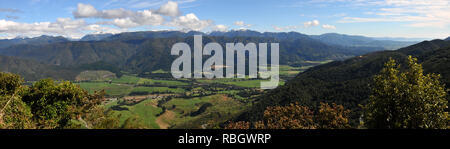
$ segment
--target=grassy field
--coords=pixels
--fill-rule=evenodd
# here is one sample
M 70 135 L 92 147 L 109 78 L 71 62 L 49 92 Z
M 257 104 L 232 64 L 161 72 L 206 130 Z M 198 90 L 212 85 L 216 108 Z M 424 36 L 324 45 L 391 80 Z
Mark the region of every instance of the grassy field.
M 127 108 L 129 110 L 115 111 L 114 112 L 115 115 L 120 115 L 120 122 L 122 125 L 125 121 L 125 120 L 131 117 L 137 116 L 143 123 L 145 125 L 151 129 L 158 129 L 160 128 L 158 124 L 156 122 L 157 115 L 162 112 L 162 109 L 156 106 L 156 101 L 152 99 L 148 99 L 146 100 L 141 102 L 135 105 L 131 106 L 128 106 L 124 105 L 120 107 Z M 111 107 L 117 105 L 117 100 L 116 102 L 112 102 L 104 106 L 107 107 Z
M 230 98 L 225 95 L 221 94 L 214 95 L 187 99 L 180 98 L 176 98 L 171 100 L 163 105 L 169 112 L 172 116 L 165 121 L 174 128 L 200 128 L 201 125 L 209 123 L 218 124 L 227 120 L 240 113 L 245 109 L 246 109 L 247 105 Z M 191 114 L 197 111 L 200 107 L 209 102 L 212 106 L 208 107 L 205 111 L 200 114 L 195 116 L 191 116 Z
M 136 83 L 139 85 L 157 85 L 174 86 L 185 86 L 190 84 L 183 82 L 179 81 L 167 80 L 159 80 L 143 78 L 140 78 L 138 82 Z
M 130 91 L 133 92 L 141 92 L 156 93 L 154 92 L 163 93 L 183 93 L 186 91 L 182 88 L 177 88 L 161 87 L 149 87 L 137 86 L 139 87 L 135 87 Z
M 138 82 L 141 78 L 135 76 L 127 75 L 123 75 L 122 77 L 115 79 L 112 80 L 112 83 L 121 84 L 137 84 Z
M 167 109 L 162 115 L 158 116 L 162 111 L 162 107 L 157 107 L 157 101 L 154 99 L 148 99 L 132 106 L 122 105 L 121 108 L 128 108 L 128 110 L 114 111 L 114 115 L 120 116 L 120 123 L 123 124 L 128 118 L 137 116 L 143 123 L 143 124 L 152 129 L 165 128 L 200 128 L 204 124 L 212 124 L 216 125 L 226 121 L 242 112 L 248 105 L 239 102 L 230 98 L 223 94 L 217 94 L 215 95 L 187 99 L 181 98 L 175 98 L 164 104 L 163 107 Z M 212 105 L 203 112 L 197 115 L 193 116 L 191 114 L 199 110 L 201 106 L 208 103 Z M 104 105 L 106 109 L 119 105 L 117 100 Z
M 248 79 L 228 78 L 222 78 L 218 79 L 197 79 L 196 81 L 200 83 L 205 83 L 209 84 L 214 83 L 224 84 L 237 86 L 239 87 L 256 88 L 260 87 L 260 83 L 263 81 L 270 81 L 268 80 L 256 79 L 252 80 Z M 280 80 L 279 85 L 283 85 L 285 81 L 281 80 Z
M 83 82 L 81 83 L 75 83 L 79 85 L 80 85 L 81 88 L 86 89 L 89 93 L 93 93 L 96 91 L 101 91 L 103 88 L 108 96 L 123 96 L 128 95 L 133 88 L 133 86 L 121 84 L 112 84 L 105 82 Z
M 128 84 L 118 84 L 103 82 L 82 82 L 80 83 L 75 83 L 79 85 L 80 85 L 81 88 L 85 89 L 90 93 L 94 93 L 95 91 L 99 91 L 103 89 L 105 90 L 107 96 L 112 97 L 121 97 L 129 95 L 130 93 L 137 92 L 148 92 L 148 94 L 157 93 L 183 93 L 186 91 L 182 88 L 178 88 L 160 87 L 153 87 L 135 86 Z
M 91 93 L 104 89 L 107 97 L 117 98 L 118 99 L 104 104 L 106 109 L 113 109 L 115 115 L 120 116 L 120 121 L 122 125 L 128 118 L 133 118 L 138 117 L 141 122 L 149 128 L 155 129 L 176 128 L 180 129 L 189 128 L 213 128 L 224 122 L 233 118 L 241 113 L 251 105 L 252 101 L 260 96 L 263 90 L 259 90 L 262 81 L 267 81 L 269 80 L 244 78 L 196 79 L 167 79 L 145 78 L 138 77 L 138 75 L 126 73 L 119 78 L 114 78 L 110 73 L 102 71 L 91 71 L 80 74 L 80 81 L 85 81 L 76 83 Z M 279 85 L 283 85 L 285 81 L 291 78 L 315 65 L 326 63 L 330 61 L 306 61 L 299 67 L 280 65 L 279 69 L 280 79 Z M 157 70 L 150 73 L 159 73 L 164 74 L 169 72 L 162 70 Z M 158 100 L 164 102 L 158 106 Z M 160 94 L 161 96 L 155 95 Z
M 104 71 L 100 70 L 98 71 L 84 71 L 80 73 L 80 74 L 76 76 L 76 80 L 79 81 L 83 81 L 87 80 L 94 81 L 104 81 L 111 80 L 116 78 L 116 74 L 113 73 L 109 71 Z

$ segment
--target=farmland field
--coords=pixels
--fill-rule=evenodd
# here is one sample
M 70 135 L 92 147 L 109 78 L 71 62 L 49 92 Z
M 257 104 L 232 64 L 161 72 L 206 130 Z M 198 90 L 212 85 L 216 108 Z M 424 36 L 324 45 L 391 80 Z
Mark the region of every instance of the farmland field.
M 106 76 L 112 76 L 109 72 L 101 71 L 88 71 L 81 74 L 82 78 L 90 78 L 95 79 L 90 81 L 82 80 L 75 83 L 92 94 L 96 91 L 105 90 L 106 96 L 110 100 L 104 104 L 104 107 L 113 111 L 114 115 L 118 116 L 122 125 L 128 118 L 136 118 L 144 125 L 148 128 L 155 129 L 180 128 L 214 128 L 225 121 L 233 118 L 243 112 L 264 91 L 259 89 L 261 82 L 266 80 L 260 79 L 240 78 L 202 79 L 181 79 L 146 77 L 126 73 L 119 78 L 115 78 L 97 79 Z M 280 65 L 280 80 L 279 85 L 283 85 L 285 81 L 291 78 L 309 68 L 311 66 L 296 67 Z M 151 72 L 153 73 L 169 75 L 167 71 L 159 70 Z

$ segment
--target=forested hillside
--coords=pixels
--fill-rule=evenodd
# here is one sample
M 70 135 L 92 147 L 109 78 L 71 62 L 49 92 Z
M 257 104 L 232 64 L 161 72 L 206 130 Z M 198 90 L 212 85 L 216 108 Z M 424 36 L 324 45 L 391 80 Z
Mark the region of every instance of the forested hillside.
M 296 102 L 316 108 L 319 102 L 334 102 L 342 105 L 354 111 L 351 116 L 354 125 L 361 114 L 361 109 L 358 104 L 365 105 L 371 92 L 370 87 L 372 76 L 378 73 L 389 59 L 391 57 L 402 65 L 405 64 L 408 54 L 418 58 L 420 63 L 423 63 L 425 73 L 438 73 L 442 75 L 441 79 L 449 88 L 450 80 L 450 53 L 450 41 L 436 40 L 431 41 L 425 41 L 415 45 L 394 51 L 387 51 L 371 53 L 353 58 L 343 61 L 337 61 L 315 67 L 310 69 L 305 72 L 301 73 L 285 85 L 270 91 L 259 99 L 261 100 L 255 104 L 250 110 L 239 117 L 240 120 L 258 120 L 262 118 L 264 109 L 269 106 L 280 105 L 284 105 Z

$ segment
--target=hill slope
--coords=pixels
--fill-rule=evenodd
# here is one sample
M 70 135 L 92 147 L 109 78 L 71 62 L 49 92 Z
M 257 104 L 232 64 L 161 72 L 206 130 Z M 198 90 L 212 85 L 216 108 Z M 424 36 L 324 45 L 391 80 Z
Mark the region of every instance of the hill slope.
M 275 105 L 283 105 L 295 102 L 299 102 L 308 105 L 315 106 L 320 102 L 335 102 L 353 110 L 352 117 L 354 125 L 360 115 L 359 111 L 358 104 L 365 104 L 370 93 L 369 85 L 372 79 L 371 77 L 379 72 L 382 68 L 384 63 L 391 57 L 395 59 L 400 63 L 406 63 L 406 59 L 408 55 L 412 55 L 418 58 L 422 64 L 426 73 L 438 73 L 442 75 L 442 80 L 449 88 L 450 82 L 450 41 L 436 40 L 432 41 L 427 41 L 395 51 L 385 51 L 372 53 L 342 61 L 337 61 L 315 67 L 310 69 L 305 72 L 300 74 L 282 86 L 270 91 L 261 98 L 259 102 L 254 105 L 250 110 L 239 117 L 240 120 L 257 120 L 261 118 L 265 107 Z
M 0 66 L 0 71 L 5 72 L 9 72 L 18 74 L 25 78 L 25 80 L 35 80 L 45 78 L 52 78 L 58 80 L 68 80 L 74 78 L 80 71 L 76 69 L 68 69 L 56 66 L 45 64 L 32 60 L 26 60 L 13 57 L 5 56 L 0 56 Z

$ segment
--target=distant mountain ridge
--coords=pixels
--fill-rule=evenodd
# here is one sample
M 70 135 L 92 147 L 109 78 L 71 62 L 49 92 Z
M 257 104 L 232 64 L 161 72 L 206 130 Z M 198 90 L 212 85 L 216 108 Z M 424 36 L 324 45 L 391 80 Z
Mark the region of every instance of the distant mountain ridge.
M 450 37 L 449 37 L 443 40 L 447 41 L 450 41 Z
M 46 44 L 62 42 L 68 42 L 69 40 L 61 36 L 52 36 L 42 35 L 42 36 L 31 38 L 25 37 L 27 38 L 20 38 L 8 39 L 0 40 L 0 48 L 5 48 L 13 45 L 28 44 Z
M 106 34 L 89 34 L 82 37 L 79 41 L 99 41 L 109 37 L 113 36 L 113 34 L 108 33 Z
M 397 37 L 369 37 L 376 40 L 386 40 L 397 41 L 412 42 L 423 41 L 428 40 L 432 40 L 432 38 L 413 38 Z
M 382 40 L 378 40 L 374 38 L 362 36 L 347 35 L 334 33 L 326 33 L 328 34 L 316 35 L 311 35 L 310 37 L 321 41 L 328 44 L 345 46 L 354 47 L 381 47 L 387 50 L 394 50 L 414 44 L 419 42 L 408 41 L 404 41 Z

